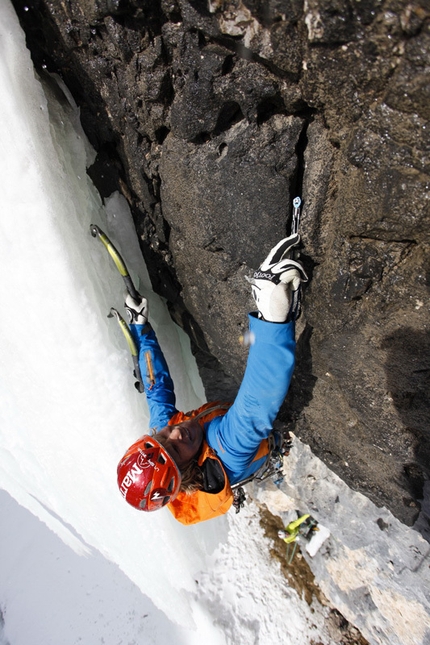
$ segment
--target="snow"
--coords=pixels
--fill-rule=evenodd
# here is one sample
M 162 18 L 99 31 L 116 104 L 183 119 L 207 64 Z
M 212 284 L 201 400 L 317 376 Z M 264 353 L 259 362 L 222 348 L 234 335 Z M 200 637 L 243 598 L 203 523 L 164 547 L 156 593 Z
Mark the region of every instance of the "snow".
M 324 615 L 311 609 L 286 584 L 269 555 L 270 544 L 263 537 L 256 506 L 250 504 L 239 516 L 229 515 L 195 527 L 182 527 L 166 510 L 146 516 L 125 505 L 116 486 L 116 465 L 127 447 L 146 431 L 148 417 L 145 398 L 133 388 L 132 363 L 118 324 L 106 317 L 111 305 L 122 311 L 123 282 L 100 242 L 91 237 L 88 227 L 95 222 L 111 236 L 125 258 L 137 286 L 148 296 L 152 320 L 166 355 L 176 385 L 179 408 L 191 409 L 204 401 L 203 389 L 185 334 L 171 322 L 164 302 L 152 293 L 125 199 L 114 193 L 104 206 L 85 171 L 94 156 L 79 125 L 79 112 L 65 87 L 51 77 L 42 84 L 36 76 L 15 13 L 8 0 L 0 2 L 0 106 L 1 122 L 0 193 L 2 200 L 0 227 L 0 255 L 2 263 L 0 337 L 2 365 L 0 382 L 0 500 L 2 520 L 0 530 L 0 641 L 3 645 L 106 644 L 130 643 L 195 645 L 204 637 L 206 645 L 329 642 L 323 629 Z

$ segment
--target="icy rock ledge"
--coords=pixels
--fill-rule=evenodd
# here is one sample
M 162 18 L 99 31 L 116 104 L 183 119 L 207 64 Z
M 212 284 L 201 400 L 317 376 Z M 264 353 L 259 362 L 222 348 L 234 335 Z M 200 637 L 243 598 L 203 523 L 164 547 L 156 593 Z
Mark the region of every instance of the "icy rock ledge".
M 309 447 L 295 437 L 290 455 L 284 461 L 285 480 L 278 488 L 270 482 L 261 486 L 253 485 L 249 490 L 252 497 L 267 506 L 270 512 L 286 521 L 291 510 L 299 509 L 301 513 L 310 513 L 332 533 L 312 559 L 303 551 L 318 584 L 325 595 L 347 620 L 356 626 L 371 644 L 396 645 L 428 645 L 430 638 L 430 546 L 417 531 L 402 524 L 385 507 L 379 508 L 363 495 L 352 490 L 320 460 L 314 456 Z

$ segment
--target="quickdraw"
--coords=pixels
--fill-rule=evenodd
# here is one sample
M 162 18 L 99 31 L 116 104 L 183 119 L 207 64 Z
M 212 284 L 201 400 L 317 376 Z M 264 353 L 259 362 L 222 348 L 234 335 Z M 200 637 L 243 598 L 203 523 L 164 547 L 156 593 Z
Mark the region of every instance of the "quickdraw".
M 243 506 L 246 500 L 246 495 L 243 487 L 252 481 L 256 481 L 260 483 L 272 477 L 274 483 L 277 487 L 281 484 L 284 478 L 283 470 L 283 458 L 288 456 L 292 445 L 292 441 L 289 434 L 282 438 L 279 432 L 274 431 L 268 436 L 269 446 L 269 451 L 265 463 L 253 475 L 235 484 L 231 487 L 234 495 L 233 505 L 237 514 Z

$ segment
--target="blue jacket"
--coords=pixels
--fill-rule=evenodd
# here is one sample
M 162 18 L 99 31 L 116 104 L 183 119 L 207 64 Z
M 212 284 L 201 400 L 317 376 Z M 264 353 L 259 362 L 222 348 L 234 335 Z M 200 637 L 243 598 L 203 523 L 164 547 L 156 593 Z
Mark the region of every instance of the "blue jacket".
M 248 318 L 253 341 L 250 348 L 245 372 L 239 391 L 233 404 L 226 414 L 215 418 L 204 425 L 207 444 L 214 450 L 223 464 L 231 485 L 249 476 L 259 468 L 262 463 L 252 460 L 262 440 L 268 437 L 272 429 L 272 425 L 289 388 L 295 362 L 295 346 L 294 323 L 272 323 L 258 319 L 256 313 L 251 313 Z M 131 332 L 139 349 L 139 364 L 147 398 L 150 415 L 150 427 L 154 433 L 160 431 L 177 411 L 175 404 L 174 386 L 163 354 L 159 345 L 154 331 L 149 326 L 131 325 Z M 153 384 L 149 379 L 146 355 L 150 351 L 154 380 Z

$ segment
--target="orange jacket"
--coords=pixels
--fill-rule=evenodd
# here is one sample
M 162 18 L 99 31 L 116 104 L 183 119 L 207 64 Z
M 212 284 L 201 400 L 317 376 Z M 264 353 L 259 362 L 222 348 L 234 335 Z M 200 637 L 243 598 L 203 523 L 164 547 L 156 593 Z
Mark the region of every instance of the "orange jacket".
M 214 450 L 204 441 L 198 461 L 199 467 L 208 466 L 207 460 L 213 460 L 219 464 L 224 480 L 224 487 L 218 492 L 208 492 L 204 490 L 199 490 L 192 493 L 180 492 L 174 501 L 166 505 L 177 520 L 186 525 L 193 524 L 219 516 L 227 512 L 233 503 L 234 496 L 227 476 L 221 461 L 217 456 Z M 218 416 L 224 415 L 232 403 L 215 402 L 206 404 L 196 410 L 186 413 L 178 412 L 169 420 L 169 425 L 177 424 L 187 419 L 196 418 L 202 427 L 209 421 Z M 268 439 L 261 441 L 260 447 L 255 457 L 254 461 L 268 454 L 269 450 Z

